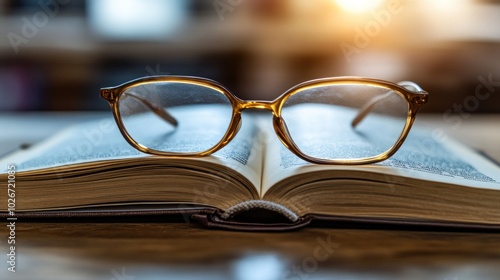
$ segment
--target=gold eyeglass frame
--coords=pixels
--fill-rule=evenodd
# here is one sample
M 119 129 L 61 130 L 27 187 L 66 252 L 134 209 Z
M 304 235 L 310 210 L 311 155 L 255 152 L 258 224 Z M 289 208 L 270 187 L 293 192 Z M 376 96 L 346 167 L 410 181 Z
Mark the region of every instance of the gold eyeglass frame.
M 394 83 L 377 79 L 361 77 L 335 77 L 312 80 L 297 85 L 288 90 L 273 101 L 246 101 L 234 96 L 231 92 L 218 82 L 206 78 L 183 76 L 149 76 L 130 81 L 119 86 L 102 88 L 99 95 L 109 102 L 113 115 L 121 133 L 127 142 L 139 151 L 154 155 L 173 157 L 200 157 L 209 155 L 219 150 L 228 144 L 236 135 L 241 125 L 241 114 L 244 109 L 259 109 L 271 111 L 273 115 L 273 126 L 276 133 L 283 145 L 300 158 L 306 161 L 319 164 L 342 165 L 354 165 L 374 163 L 385 160 L 394 154 L 400 147 L 406 138 L 414 122 L 417 113 L 421 106 L 428 102 L 428 93 L 412 82 L 406 82 Z M 405 126 L 401 134 L 394 145 L 382 154 L 376 156 L 358 159 L 337 159 L 331 160 L 314 158 L 303 153 L 297 146 L 289 135 L 288 130 L 281 116 L 281 111 L 286 100 L 295 94 L 303 90 L 332 85 L 367 85 L 386 88 L 390 90 L 388 93 L 394 92 L 404 97 L 408 104 L 408 113 Z M 141 85 L 159 82 L 183 83 L 206 87 L 221 93 L 227 97 L 233 107 L 232 114 L 232 119 L 224 136 L 216 145 L 205 151 L 197 153 L 180 153 L 164 152 L 151 149 L 135 141 L 128 133 L 122 121 L 119 109 L 119 98 L 129 89 Z M 178 122 L 164 109 L 151 104 L 137 96 L 130 94 L 156 114 L 176 127 Z M 371 111 L 376 104 L 383 101 L 384 94 L 375 98 L 361 108 L 358 114 L 351 124 L 354 127 Z M 406 88 L 411 86 L 414 90 Z

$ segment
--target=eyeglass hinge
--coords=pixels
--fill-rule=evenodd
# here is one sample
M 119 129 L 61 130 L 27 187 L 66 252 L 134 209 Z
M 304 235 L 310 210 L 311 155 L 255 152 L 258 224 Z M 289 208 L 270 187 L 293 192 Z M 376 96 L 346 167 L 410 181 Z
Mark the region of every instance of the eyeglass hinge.
M 418 104 L 423 104 L 427 103 L 428 99 L 428 93 L 424 91 L 420 91 L 418 95 L 413 96 L 411 99 L 412 102 Z
M 114 101 L 116 97 L 115 96 L 115 92 L 111 89 L 102 89 L 101 92 L 101 97 L 109 101 Z

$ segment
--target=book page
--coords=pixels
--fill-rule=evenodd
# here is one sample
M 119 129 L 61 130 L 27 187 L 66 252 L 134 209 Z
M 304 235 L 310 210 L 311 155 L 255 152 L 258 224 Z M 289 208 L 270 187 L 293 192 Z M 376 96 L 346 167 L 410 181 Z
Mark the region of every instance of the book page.
M 263 177 L 263 190 L 264 194 L 271 186 L 290 176 L 317 171 L 331 171 L 333 175 L 336 170 L 360 171 L 380 173 L 386 174 L 387 184 L 401 183 L 401 177 L 412 178 L 474 187 L 500 190 L 500 167 L 461 144 L 447 137 L 438 138 L 429 131 L 414 126 L 402 146 L 395 155 L 384 161 L 376 164 L 348 166 L 342 165 L 328 165 L 312 164 L 301 159 L 286 148 L 275 138 L 268 137 L 268 147 L 264 163 L 265 169 Z M 352 149 L 356 149 L 355 142 L 351 139 L 342 140 L 339 136 L 336 140 L 340 142 L 335 147 L 345 149 L 346 154 Z M 343 118 L 336 115 L 336 120 L 344 124 L 339 124 L 337 129 L 350 129 L 350 118 Z M 303 136 L 314 139 L 314 135 Z M 268 132 L 273 128 L 267 125 Z M 348 132 L 338 134 L 345 136 Z M 320 111 L 315 107 L 316 112 Z
M 137 159 L 145 157 L 158 157 L 139 152 L 128 143 L 121 134 L 115 122 L 111 117 L 101 120 L 76 125 L 57 134 L 43 142 L 28 149 L 20 151 L 0 161 L 3 173 L 5 173 L 7 164 L 16 164 L 16 172 L 33 171 L 54 168 L 59 168 L 63 166 L 126 159 Z M 246 121 L 233 140 L 223 148 L 212 155 L 191 159 L 200 162 L 209 162 L 227 166 L 246 177 L 260 190 L 262 155 L 262 149 L 256 146 L 259 131 L 252 121 Z M 190 149 L 207 140 L 208 134 L 203 133 L 203 128 L 198 128 L 199 136 L 183 138 L 177 135 L 175 140 L 176 150 Z M 177 116 L 188 115 L 192 117 L 182 118 L 183 122 L 191 122 L 186 124 L 196 129 L 196 121 L 191 110 L 196 110 L 196 108 L 185 108 L 173 113 Z M 227 129 L 227 127 L 216 127 L 210 129 Z M 154 127 L 149 126 L 152 130 Z

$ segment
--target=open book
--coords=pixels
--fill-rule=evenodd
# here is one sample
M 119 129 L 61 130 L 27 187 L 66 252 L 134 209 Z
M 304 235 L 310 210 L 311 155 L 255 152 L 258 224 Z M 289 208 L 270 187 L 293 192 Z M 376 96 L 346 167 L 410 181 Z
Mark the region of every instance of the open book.
M 0 180 L 5 187 L 8 180 L 8 171 L 15 170 L 15 215 L 26 218 L 89 217 L 124 215 L 157 215 L 180 214 L 208 225 L 239 229 L 284 229 L 298 227 L 316 220 L 334 224 L 342 221 L 389 224 L 405 224 L 460 227 L 500 228 L 500 167 L 455 141 L 435 139 L 429 132 L 415 127 L 399 151 L 391 158 L 381 163 L 357 166 L 336 166 L 311 164 L 300 159 L 282 145 L 272 130 L 269 118 L 251 114 L 244 116 L 244 124 L 233 141 L 212 156 L 196 158 L 167 158 L 142 154 L 130 146 L 122 137 L 112 119 L 76 125 L 27 150 L 23 150 L 1 160 L 2 172 Z M 180 151 L 183 146 L 195 145 L 205 139 L 201 136 L 176 142 Z M 7 199 L 0 200 L 1 215 L 8 216 Z M 355 143 L 351 141 L 340 146 L 348 152 Z

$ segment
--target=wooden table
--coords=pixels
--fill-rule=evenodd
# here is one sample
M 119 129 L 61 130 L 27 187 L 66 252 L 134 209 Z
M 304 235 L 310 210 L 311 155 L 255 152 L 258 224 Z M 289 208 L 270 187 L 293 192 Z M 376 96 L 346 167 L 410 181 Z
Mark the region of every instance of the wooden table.
M 18 221 L 16 226 L 17 254 L 17 273 L 7 272 L 7 241 L 8 233 L 4 225 L 0 232 L 0 279 L 45 279 L 49 280 L 90 279 L 122 280 L 185 279 L 257 279 L 261 280 L 288 279 L 430 279 L 453 280 L 476 279 L 500 279 L 500 234 L 491 233 L 410 231 L 316 228 L 308 228 L 293 232 L 277 233 L 254 233 L 234 232 L 204 229 L 195 224 L 177 223 L 171 224 L 155 223 L 26 223 Z M 500 161 L 500 115 L 471 116 L 458 127 L 451 127 L 442 120 L 441 115 L 419 117 L 419 123 L 426 126 L 443 128 L 446 133 L 486 152 L 493 158 Z M 30 124 L 29 118 L 2 114 L 0 118 L 0 131 L 10 131 L 9 140 L 1 143 L 18 143 L 35 140 L 21 131 L 16 132 L 14 125 L 25 130 Z M 63 126 L 69 122 L 96 117 L 94 115 L 81 115 L 72 119 L 50 115 L 31 115 L 35 118 Z M 54 125 L 45 132 L 49 133 L 60 126 Z M 2 135 L 0 139 L 5 140 L 8 136 Z M 36 135 L 37 140 L 44 135 Z

